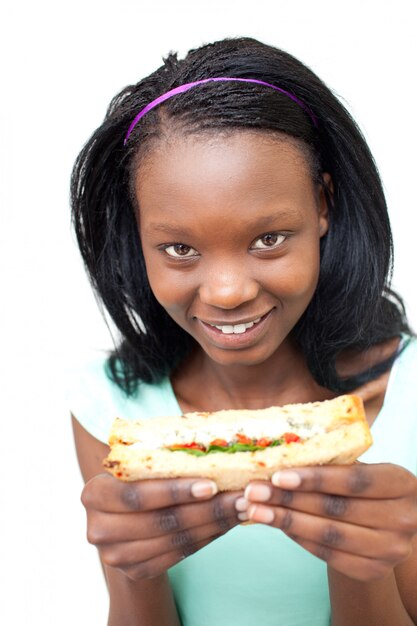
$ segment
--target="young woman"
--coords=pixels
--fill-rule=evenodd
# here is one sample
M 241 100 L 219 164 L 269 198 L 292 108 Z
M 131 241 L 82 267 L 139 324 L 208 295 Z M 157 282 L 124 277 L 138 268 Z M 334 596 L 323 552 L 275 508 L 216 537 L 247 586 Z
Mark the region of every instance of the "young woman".
M 79 155 L 72 177 L 73 219 L 83 259 L 95 290 L 120 331 L 122 339 L 107 361 L 93 363 L 85 370 L 71 408 L 80 467 L 86 482 L 82 497 L 88 515 L 88 540 L 99 548 L 110 593 L 109 625 L 186 626 L 281 625 L 333 626 L 406 625 L 417 623 L 416 577 L 417 573 L 417 392 L 415 382 L 417 347 L 408 327 L 402 302 L 389 288 L 392 244 L 386 206 L 375 164 L 360 131 L 342 105 L 310 70 L 286 53 L 248 38 L 221 41 L 190 52 L 183 61 L 171 54 L 156 72 L 114 97 L 106 117 Z M 101 472 L 110 425 L 115 415 L 134 419 L 204 410 L 247 409 L 328 399 L 352 391 L 363 397 L 375 445 L 353 466 L 305 468 L 277 473 L 271 482 L 254 481 L 242 492 L 217 493 L 216 484 L 201 478 L 140 481 L 126 485 Z

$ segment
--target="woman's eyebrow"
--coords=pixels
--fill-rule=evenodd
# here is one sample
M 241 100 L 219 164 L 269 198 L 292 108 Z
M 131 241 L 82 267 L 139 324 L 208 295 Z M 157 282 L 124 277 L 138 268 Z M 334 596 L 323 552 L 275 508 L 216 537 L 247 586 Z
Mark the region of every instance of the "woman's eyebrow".
M 275 222 L 274 228 L 277 228 L 276 221 L 294 220 L 295 218 L 299 218 L 300 215 L 298 211 L 294 209 L 284 209 L 270 214 L 247 220 L 242 219 L 241 222 L 243 226 L 261 230 L 269 226 L 270 224 Z M 179 226 L 176 224 L 171 224 L 166 222 L 162 223 L 151 222 L 146 229 L 148 232 L 157 231 L 173 235 L 192 235 L 194 232 L 185 226 Z
M 246 222 L 244 222 L 246 225 L 261 229 L 267 227 L 272 223 L 289 220 L 293 220 L 300 217 L 299 211 L 295 209 L 283 209 L 268 215 L 262 216 L 253 220 L 249 220 Z M 276 224 L 273 226 L 276 227 Z
M 167 234 L 178 235 L 191 235 L 193 232 L 186 227 L 184 226 L 179 226 L 174 224 L 164 223 L 150 223 L 145 230 L 148 232 L 159 231 Z

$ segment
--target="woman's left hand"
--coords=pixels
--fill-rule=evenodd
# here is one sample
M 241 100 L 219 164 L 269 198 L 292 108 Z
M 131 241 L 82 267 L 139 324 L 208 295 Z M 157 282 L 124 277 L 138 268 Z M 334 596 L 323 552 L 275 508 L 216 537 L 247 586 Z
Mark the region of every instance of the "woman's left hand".
M 247 486 L 244 497 L 237 501 L 237 510 L 246 511 L 249 520 L 266 524 L 280 529 L 297 543 L 324 561 L 332 568 L 353 579 L 364 581 L 378 580 L 389 574 L 396 565 L 410 556 L 412 551 L 412 538 L 417 532 L 417 480 L 415 476 L 400 466 L 389 464 L 368 464 L 357 463 L 350 466 L 328 466 L 299 468 L 277 472 L 272 478 L 272 483 L 264 481 L 254 481 Z

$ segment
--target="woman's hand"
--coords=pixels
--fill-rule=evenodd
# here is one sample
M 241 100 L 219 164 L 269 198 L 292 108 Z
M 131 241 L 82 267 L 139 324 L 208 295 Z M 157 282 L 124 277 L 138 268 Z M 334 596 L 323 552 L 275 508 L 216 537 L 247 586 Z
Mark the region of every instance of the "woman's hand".
M 104 564 L 122 570 L 130 579 L 152 578 L 161 574 L 181 560 L 197 551 L 239 523 L 234 503 L 241 492 L 230 492 L 217 494 L 216 484 L 206 479 L 170 479 L 146 480 L 128 483 L 123 483 L 106 474 L 100 474 L 89 481 L 84 488 L 81 500 L 87 511 L 88 541 L 97 546 Z
M 277 472 L 272 478 L 273 484 L 259 481 L 253 482 L 245 489 L 245 497 L 237 500 L 237 509 L 243 512 L 242 519 L 247 515 L 250 520 L 267 524 L 280 529 L 291 538 L 310 552 L 326 562 L 332 568 L 353 579 L 368 581 L 384 578 L 396 565 L 411 555 L 411 540 L 417 532 L 417 478 L 400 466 L 388 464 L 367 465 L 359 463 L 351 466 L 334 466 L 299 468 Z

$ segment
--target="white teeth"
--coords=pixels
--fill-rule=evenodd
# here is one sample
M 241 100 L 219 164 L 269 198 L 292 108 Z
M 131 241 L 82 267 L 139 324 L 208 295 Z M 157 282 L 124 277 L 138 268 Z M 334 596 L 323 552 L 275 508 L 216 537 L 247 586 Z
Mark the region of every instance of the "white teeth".
M 243 333 L 261 320 L 259 316 L 257 319 L 245 324 L 231 325 L 226 325 L 222 326 L 218 325 L 214 326 L 218 329 L 221 330 L 223 334 L 241 334 Z
M 223 332 L 225 334 L 233 334 L 234 332 L 234 326 L 230 325 L 228 326 L 216 326 L 216 328 L 217 328 Z

